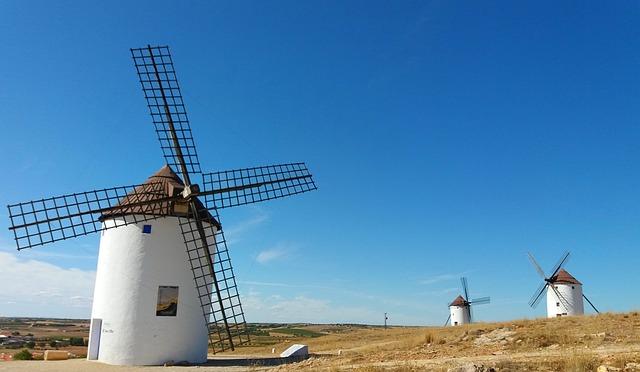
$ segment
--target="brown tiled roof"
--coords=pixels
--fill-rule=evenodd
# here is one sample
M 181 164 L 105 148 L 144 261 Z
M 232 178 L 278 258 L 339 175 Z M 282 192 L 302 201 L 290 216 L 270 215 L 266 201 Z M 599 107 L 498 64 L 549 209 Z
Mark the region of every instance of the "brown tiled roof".
M 553 277 L 551 278 L 551 282 L 554 283 L 573 284 L 577 284 L 581 285 L 583 283 L 581 283 L 564 269 L 560 269 L 557 274 Z
M 454 301 L 448 306 L 464 306 L 466 305 L 466 301 L 464 299 L 460 294 L 459 296 L 454 299 Z
M 143 184 L 139 186 L 120 201 L 115 209 L 102 213 L 101 220 L 118 216 L 135 214 L 184 217 L 186 215 L 176 213 L 174 210 L 173 202 L 165 201 L 154 203 L 154 200 L 166 198 L 170 196 L 175 196 L 181 192 L 184 188 L 184 184 L 174 171 L 166 164 L 157 172 L 148 178 Z M 196 205 L 198 209 L 200 218 L 204 221 L 211 223 L 220 229 L 220 224 L 209 212 L 198 199 L 195 199 Z M 149 202 L 142 205 L 132 205 L 132 203 Z M 193 214 L 189 210 L 187 217 L 192 218 Z

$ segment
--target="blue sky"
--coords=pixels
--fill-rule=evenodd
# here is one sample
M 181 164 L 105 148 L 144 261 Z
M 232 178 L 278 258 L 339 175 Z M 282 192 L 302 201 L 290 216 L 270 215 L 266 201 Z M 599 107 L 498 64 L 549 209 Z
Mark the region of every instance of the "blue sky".
M 602 311 L 626 311 L 640 308 L 638 262 L 640 206 L 638 165 L 640 132 L 640 48 L 639 7 L 637 2 L 474 2 L 470 1 L 364 2 L 143 2 L 2 1 L 0 5 L 0 116 L 3 181 L 0 185 L 0 205 L 48 196 L 142 182 L 164 164 L 128 50 L 151 43 L 171 45 L 203 169 L 209 171 L 304 160 L 314 174 L 320 190 L 296 197 L 221 211 L 248 321 L 293 321 L 381 323 L 385 311 L 393 324 L 441 325 L 447 317 L 447 305 L 459 292 L 459 276 L 468 276 L 472 296 L 492 296 L 492 303 L 476 308 L 477 320 L 501 320 L 542 316 L 544 305 L 532 311 L 526 303 L 539 282 L 525 255 L 531 250 L 545 268 L 551 267 L 566 249 L 573 253 L 566 269 L 584 283 L 584 291 Z M 5 279 L 0 299 L 0 315 L 89 317 L 98 242 L 98 235 L 18 252 L 11 241 L 6 211 L 0 211 L 0 277 L 13 279 L 15 289 Z

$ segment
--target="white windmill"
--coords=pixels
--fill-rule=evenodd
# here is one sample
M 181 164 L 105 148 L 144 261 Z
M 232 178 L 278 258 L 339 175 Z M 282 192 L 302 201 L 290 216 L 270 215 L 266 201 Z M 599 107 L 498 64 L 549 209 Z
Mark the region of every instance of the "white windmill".
M 88 359 L 121 365 L 158 365 L 169 361 L 199 363 L 207 360 L 207 335 L 213 352 L 228 350 L 250 341 L 230 259 L 217 210 L 267 200 L 317 189 L 304 163 L 294 163 L 209 173 L 202 173 L 169 49 L 165 46 L 130 49 L 167 165 L 140 185 L 97 190 L 31 201 L 8 206 L 12 229 L 19 250 L 97 232 L 101 235 L 89 340 Z M 202 179 L 202 189 L 193 181 L 197 177 Z
M 475 305 L 486 304 L 490 302 L 490 297 L 485 297 L 469 300 L 468 287 L 466 278 L 462 276 L 461 280 L 464 296 L 460 295 L 455 298 L 449 305 L 450 314 L 445 323 L 445 327 L 450 321 L 452 326 L 467 324 L 473 322 L 471 306 Z
M 597 314 L 599 312 L 589 299 L 584 295 L 581 283 L 564 269 L 562 267 L 569 258 L 570 252 L 566 252 L 554 267 L 549 276 L 547 277 L 542 269 L 538 264 L 532 254 L 528 253 L 529 259 L 538 273 L 544 280 L 535 292 L 529 302 L 530 306 L 534 308 L 538 305 L 545 290 L 547 295 L 547 317 L 550 318 L 566 316 L 580 315 L 584 315 L 584 305 L 583 298 L 587 301 Z

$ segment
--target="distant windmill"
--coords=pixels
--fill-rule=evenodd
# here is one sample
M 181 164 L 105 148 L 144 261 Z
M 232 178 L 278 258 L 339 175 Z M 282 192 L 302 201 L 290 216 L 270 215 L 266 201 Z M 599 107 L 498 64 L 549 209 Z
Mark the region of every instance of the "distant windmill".
M 566 252 L 552 269 L 551 274 L 547 277 L 542 269 L 538 264 L 532 254 L 528 253 L 529 259 L 538 273 L 544 280 L 534 293 L 528 304 L 533 308 L 537 307 L 546 289 L 547 294 L 547 317 L 549 318 L 584 314 L 584 307 L 583 298 L 589 303 L 596 313 L 600 313 L 589 299 L 583 293 L 582 284 L 562 267 L 568 260 L 570 252 Z
M 451 325 L 461 325 L 473 322 L 472 315 L 471 306 L 475 305 L 486 304 L 490 302 L 490 297 L 485 297 L 469 300 L 469 294 L 467 280 L 465 277 L 461 277 L 461 281 L 464 297 L 460 295 L 453 300 L 449 305 L 450 314 L 445 323 L 445 327 L 451 320 Z
M 148 46 L 130 50 L 167 165 L 139 185 L 97 190 L 31 201 L 8 206 L 12 229 L 19 250 L 97 232 L 101 234 L 87 357 L 111 364 L 128 365 L 156 365 L 170 361 L 205 362 L 207 358 L 207 337 L 214 352 L 230 350 L 249 341 L 245 318 L 218 213 L 219 209 L 283 197 L 317 189 L 304 163 L 283 164 L 210 173 L 202 173 L 188 119 L 169 50 L 166 46 Z M 126 128 L 122 128 L 122 136 L 126 135 Z M 195 184 L 200 179 L 202 187 Z

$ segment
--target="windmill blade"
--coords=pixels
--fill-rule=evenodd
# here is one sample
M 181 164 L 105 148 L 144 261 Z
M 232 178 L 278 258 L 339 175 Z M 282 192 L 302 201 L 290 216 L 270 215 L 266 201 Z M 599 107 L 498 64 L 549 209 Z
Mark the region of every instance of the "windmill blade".
M 196 174 L 201 172 L 200 166 L 190 126 L 169 48 L 168 46 L 147 47 L 131 49 L 131 53 L 155 128 L 165 160 L 184 181 L 187 186 L 191 184 L 189 174 Z
M 249 342 L 249 337 L 235 278 L 223 232 L 217 228 L 219 217 L 216 211 L 209 212 L 198 202 L 193 199 L 190 206 L 192 210 L 191 216 L 198 216 L 194 218 L 180 218 L 180 225 L 186 248 L 195 284 L 208 331 L 210 344 L 214 353 L 235 349 L 235 347 Z M 203 219 L 203 215 L 210 217 Z
M 599 314 L 600 313 L 599 311 L 593 304 L 586 296 L 586 295 L 583 294 L 583 297 L 589 304 L 594 310 L 595 312 Z
M 474 305 L 478 305 L 490 303 L 490 297 L 480 297 L 482 298 L 473 299 L 473 300 L 469 302 Z
M 535 291 L 528 303 L 532 308 L 536 308 L 540 301 L 548 283 L 546 282 L 542 282 L 538 288 Z
M 569 251 L 566 251 L 564 255 L 561 258 L 556 264 L 553 268 L 549 277 L 550 278 L 554 277 L 562 266 L 563 265 L 566 263 L 569 257 L 570 253 Z
M 311 174 L 304 163 L 290 163 L 232 170 L 203 174 L 203 191 L 198 195 L 205 195 L 205 204 L 210 208 L 218 209 L 253 203 L 311 191 L 317 189 Z
M 157 218 L 162 215 L 166 215 L 168 208 L 172 208 L 175 197 L 167 196 L 161 183 L 147 183 L 139 185 L 117 187 L 64 195 L 20 203 L 8 206 L 10 221 L 11 225 L 9 229 L 13 231 L 18 250 L 46 244 L 61 240 L 82 236 L 108 229 Z M 110 223 L 102 223 L 105 217 L 113 217 Z
M 461 277 L 461 283 L 463 288 L 465 300 L 466 301 L 468 302 L 469 300 L 468 290 L 467 281 L 466 277 Z
M 544 272 L 533 256 L 530 252 L 527 252 L 529 259 L 540 276 L 544 279 L 546 279 L 545 273 Z
M 449 314 L 449 317 L 448 315 L 446 322 L 445 320 L 444 326 L 448 326 L 446 325 L 449 323 L 451 316 L 451 314 Z

